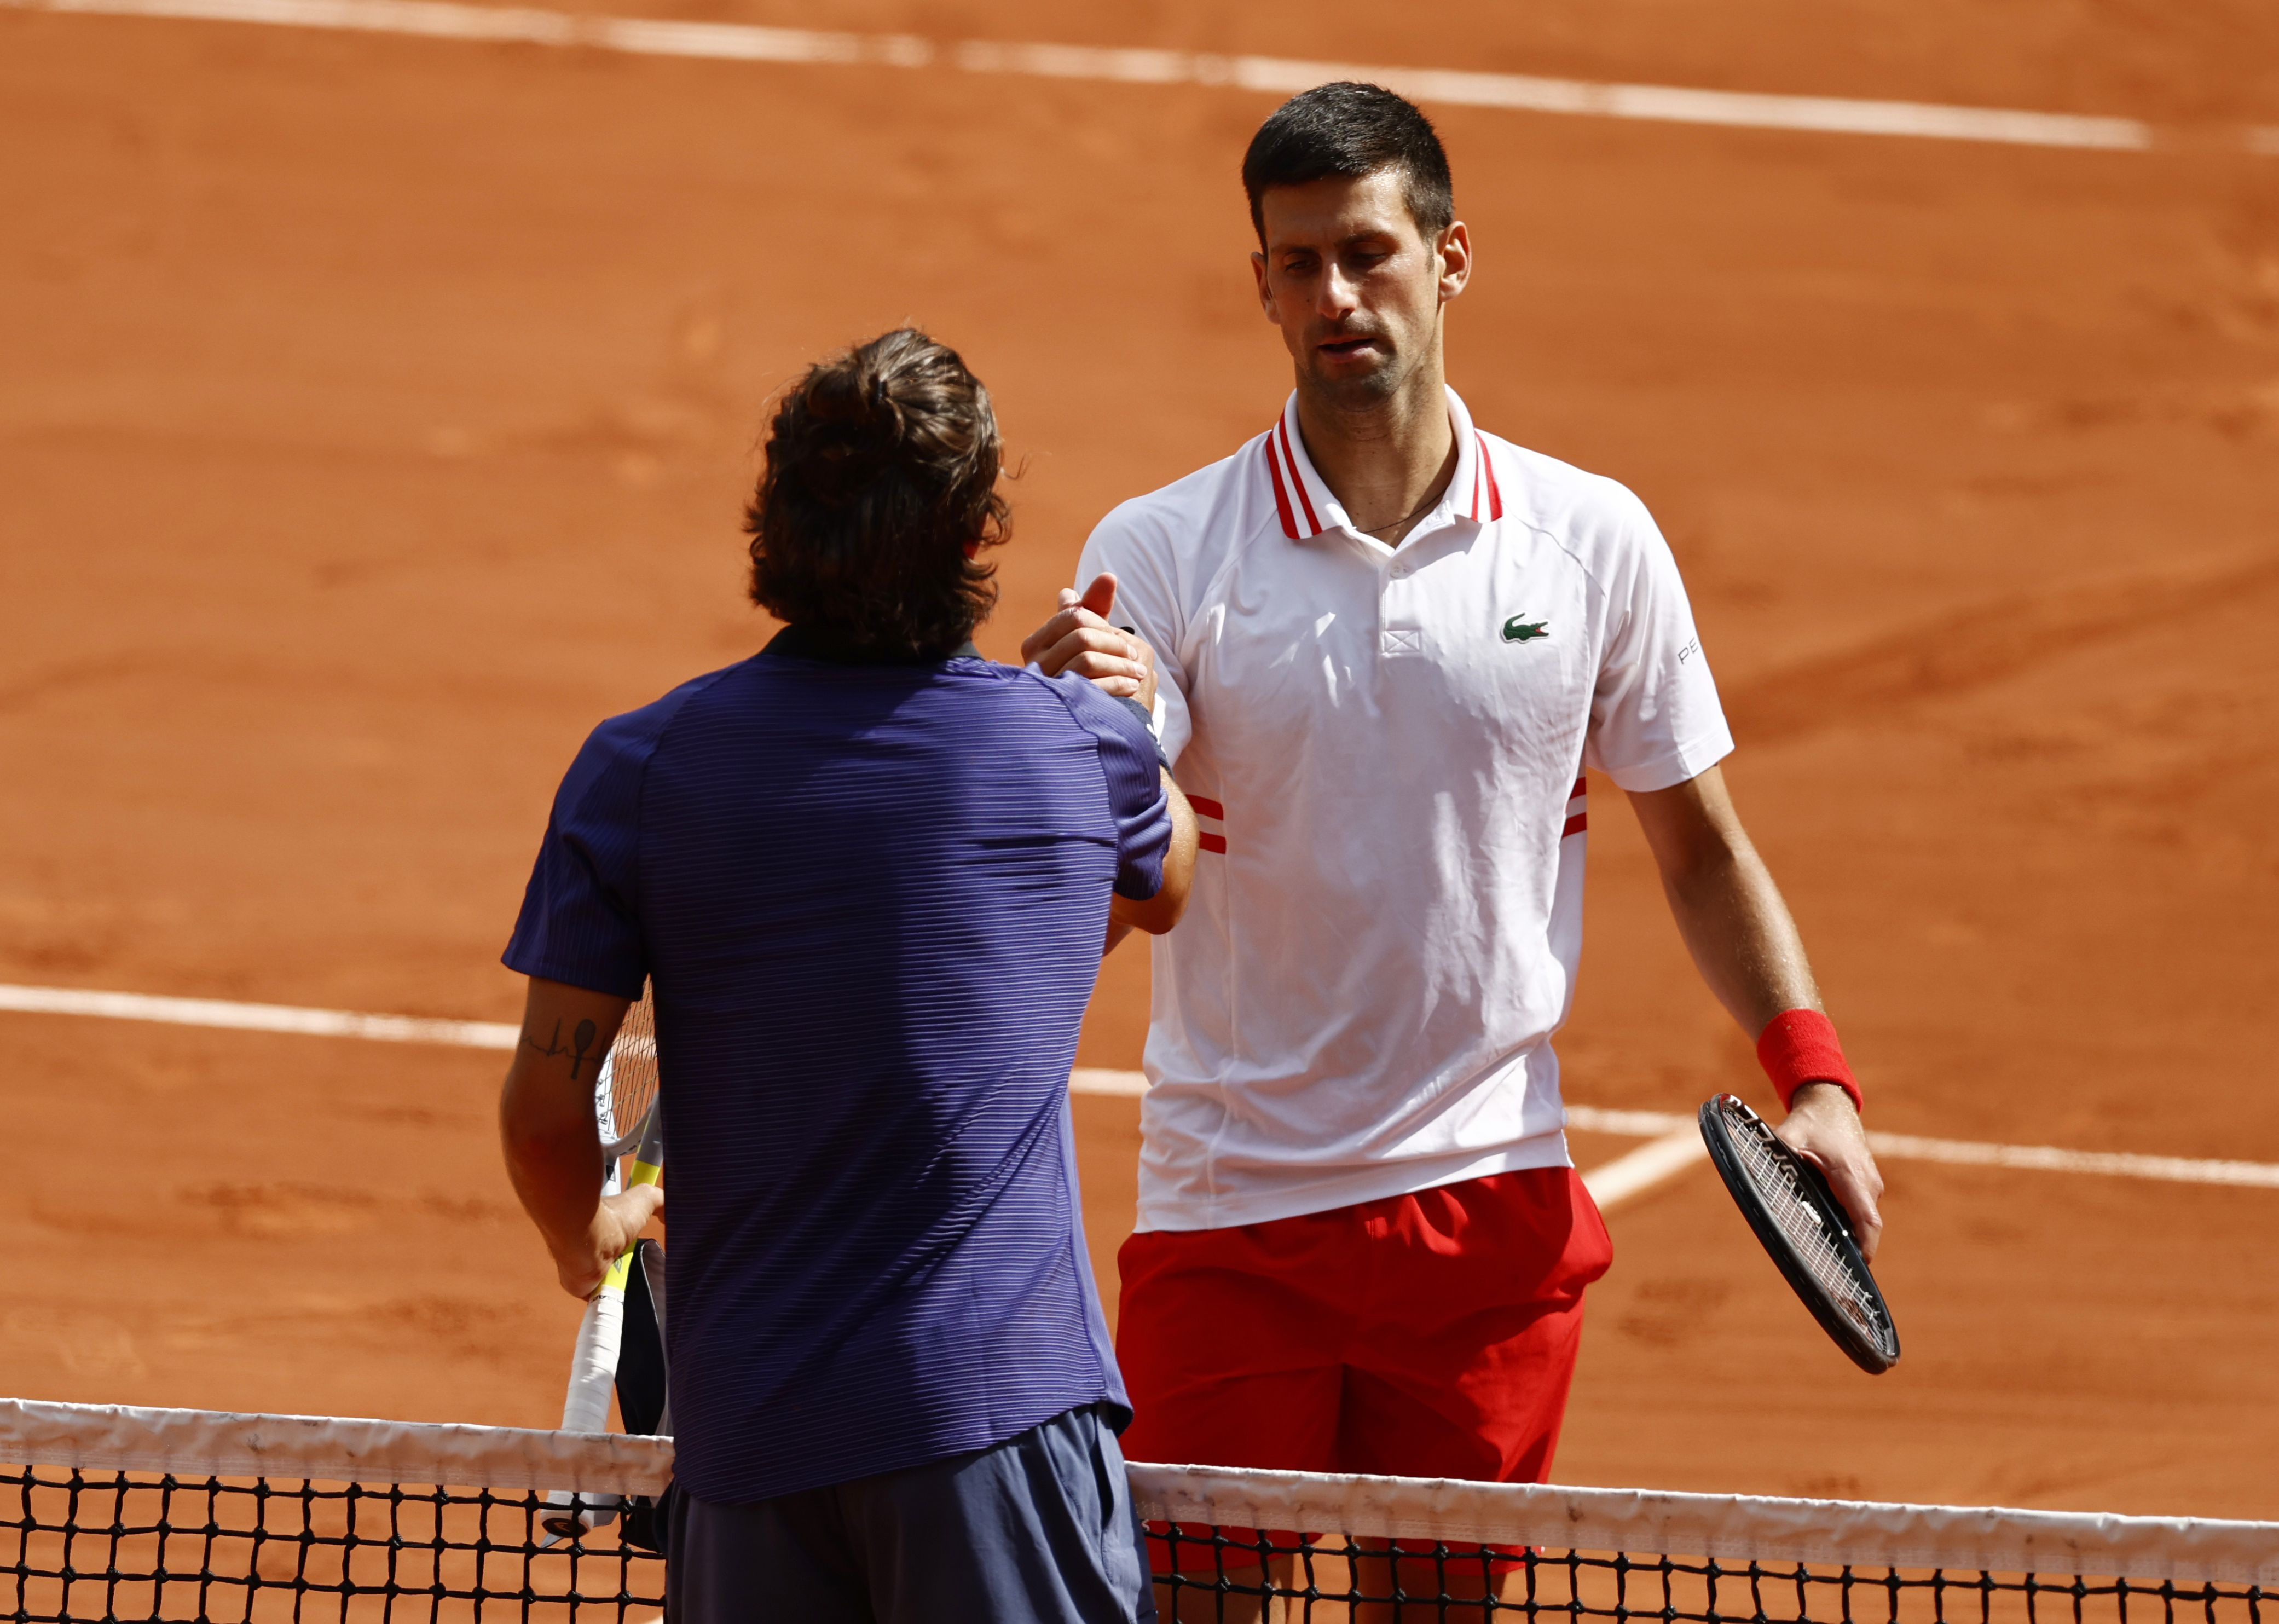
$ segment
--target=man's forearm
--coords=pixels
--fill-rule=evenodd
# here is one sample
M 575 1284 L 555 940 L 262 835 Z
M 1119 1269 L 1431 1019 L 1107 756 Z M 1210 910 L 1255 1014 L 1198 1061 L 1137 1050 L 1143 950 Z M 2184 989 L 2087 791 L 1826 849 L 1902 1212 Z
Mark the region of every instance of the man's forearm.
M 571 1248 L 587 1231 L 599 1202 L 604 1174 L 596 1129 L 590 1110 L 581 1117 L 561 1112 L 558 1092 L 547 1079 L 534 1078 L 519 1056 L 503 1085 L 500 1111 L 502 1148 L 510 1180 L 524 1208 L 554 1253 Z
M 565 1289 L 579 1295 L 590 1288 L 621 1241 L 617 1230 L 630 1222 L 636 1233 L 653 1206 L 653 1196 L 620 1214 L 608 1213 L 600 1197 L 604 1175 L 595 1110 L 595 1081 L 630 1002 L 625 998 L 533 978 L 514 1059 L 502 1088 L 499 1119 L 503 1160 L 517 1196 L 549 1247 Z
M 1820 1009 L 1820 997 L 1799 934 L 1774 881 L 1735 816 L 1715 767 L 1686 784 L 1631 797 L 1661 872 L 1665 895 L 1683 939 L 1707 985 L 1753 1040 L 1768 1023 L 1787 1009 Z
M 1793 1008 L 1820 1009 L 1820 996 L 1794 920 L 1761 860 L 1745 840 L 1738 849 L 1715 857 L 1684 876 L 1665 879 L 1665 893 L 1682 935 L 1706 983 L 1752 1038 L 1778 1014 Z

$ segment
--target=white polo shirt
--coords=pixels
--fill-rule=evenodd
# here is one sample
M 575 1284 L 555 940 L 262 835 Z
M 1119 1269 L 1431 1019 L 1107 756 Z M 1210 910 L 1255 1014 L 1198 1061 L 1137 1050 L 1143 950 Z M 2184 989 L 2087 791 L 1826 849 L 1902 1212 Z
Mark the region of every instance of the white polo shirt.
M 1623 486 L 1480 433 L 1450 390 L 1459 462 L 1445 498 L 1396 550 L 1355 531 L 1305 452 L 1293 394 L 1278 424 L 1231 458 L 1114 510 L 1088 540 L 1078 576 L 1118 575 L 1117 623 L 1134 626 L 1159 653 L 1163 742 L 1205 831 L 1195 884 L 1181 925 L 1155 942 L 1138 1228 L 1186 1230 L 1266 1221 L 1517 1168 L 1569 1165 L 1552 1035 L 1567 1017 L 1580 951 L 1586 766 L 1630 791 L 1666 789 L 1713 766 L 1732 746 L 1673 558 L 1642 503 Z

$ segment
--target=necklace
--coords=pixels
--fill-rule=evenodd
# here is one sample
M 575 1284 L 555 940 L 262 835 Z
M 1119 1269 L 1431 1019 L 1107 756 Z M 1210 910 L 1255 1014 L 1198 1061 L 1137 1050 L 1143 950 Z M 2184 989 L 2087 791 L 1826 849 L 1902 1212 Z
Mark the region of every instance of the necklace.
M 1375 536 L 1385 531 L 1392 530 L 1410 523 L 1429 508 L 1436 504 L 1443 493 L 1436 492 L 1426 496 L 1411 512 L 1379 527 L 1358 527 L 1362 534 Z

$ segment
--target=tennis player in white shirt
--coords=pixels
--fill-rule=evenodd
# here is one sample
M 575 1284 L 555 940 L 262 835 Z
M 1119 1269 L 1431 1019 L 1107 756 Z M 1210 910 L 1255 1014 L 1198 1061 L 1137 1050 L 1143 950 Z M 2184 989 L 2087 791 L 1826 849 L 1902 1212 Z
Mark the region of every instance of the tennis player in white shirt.
M 1185 922 L 1155 943 L 1137 1231 L 1123 1250 L 1118 1354 L 1137 1413 L 1123 1444 L 1133 1459 L 1304 1470 L 1539 1482 L 1550 1467 L 1580 1334 L 1583 1291 L 1611 1259 L 1605 1228 L 1568 1158 L 1553 1035 L 1568 1015 L 1580 946 L 1587 767 L 1626 792 L 1659 865 L 1672 912 L 1704 979 L 1751 1037 L 1787 1113 L 1781 1135 L 1822 1166 L 1873 1256 L 1881 1181 L 1858 1122 L 1859 1092 L 1826 1018 L 1793 921 L 1733 811 L 1716 764 L 1733 748 L 1672 555 L 1642 503 L 1626 489 L 1482 432 L 1444 378 L 1444 315 L 1474 270 L 1440 142 L 1420 111 L 1385 89 L 1344 82 L 1303 93 L 1269 118 L 1245 156 L 1259 300 L 1292 355 L 1296 384 L 1278 421 L 1230 458 L 1113 511 L 1089 538 L 1074 589 L 1023 650 L 1049 675 L 1072 670 L 1154 708 L 1163 750 L 1199 817 L 1203 850 Z

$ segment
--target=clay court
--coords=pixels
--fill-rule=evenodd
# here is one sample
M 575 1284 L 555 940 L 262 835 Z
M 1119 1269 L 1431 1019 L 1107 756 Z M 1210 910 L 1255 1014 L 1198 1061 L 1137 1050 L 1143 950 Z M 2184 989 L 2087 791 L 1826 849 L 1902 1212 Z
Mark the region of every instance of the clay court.
M 0 981 L 509 1021 L 519 983 L 497 964 L 556 778 L 592 723 L 756 648 L 773 628 L 742 600 L 740 518 L 766 396 L 828 349 L 909 319 L 960 347 L 993 389 L 1024 475 L 986 654 L 1011 658 L 1108 506 L 1225 454 L 1271 420 L 1287 364 L 1250 301 L 1238 156 L 1275 96 L 1201 84 L 1124 85 L 917 67 L 679 61 L 571 49 L 0 10 Z M 684 16 L 875 33 L 1170 48 L 2133 117 L 2163 132 L 2148 152 L 1641 123 L 1437 105 L 1481 268 L 1451 320 L 1451 375 L 1485 427 L 1632 485 L 1673 542 L 1740 743 L 1728 777 L 1800 921 L 1881 1129 L 1960 1139 L 2279 1163 L 2279 156 L 2250 151 L 2240 126 L 2279 127 L 2279 22 L 2267 4 L 1677 4 L 1166 7 L 1077 18 L 1044 5 L 693 0 Z M 1556 1476 L 1569 1482 L 2279 1519 L 2279 1191 L 1891 1161 L 1882 1276 L 1908 1346 L 1898 1370 L 1871 1381 L 1826 1345 L 1700 1166 L 1619 1205 Z M 23 1274 L 0 1319 L 0 1388 L 29 1397 L 549 1426 L 576 1319 L 507 1189 L 491 1126 L 499 1054 L 14 1013 L 0 1017 L 23 1163 L 10 1205 Z M 1632 820 L 1600 781 L 1582 992 L 1562 1049 L 1575 1103 L 1685 1112 L 1718 1089 L 1770 1093 L 1684 957 Z M 1131 1213 L 1136 1101 L 1077 1098 L 1102 1286 Z M 1107 964 L 1079 1064 L 1138 1066 L 1147 966 L 1130 944 Z M 1636 1142 L 1577 1134 L 1585 1166 Z

